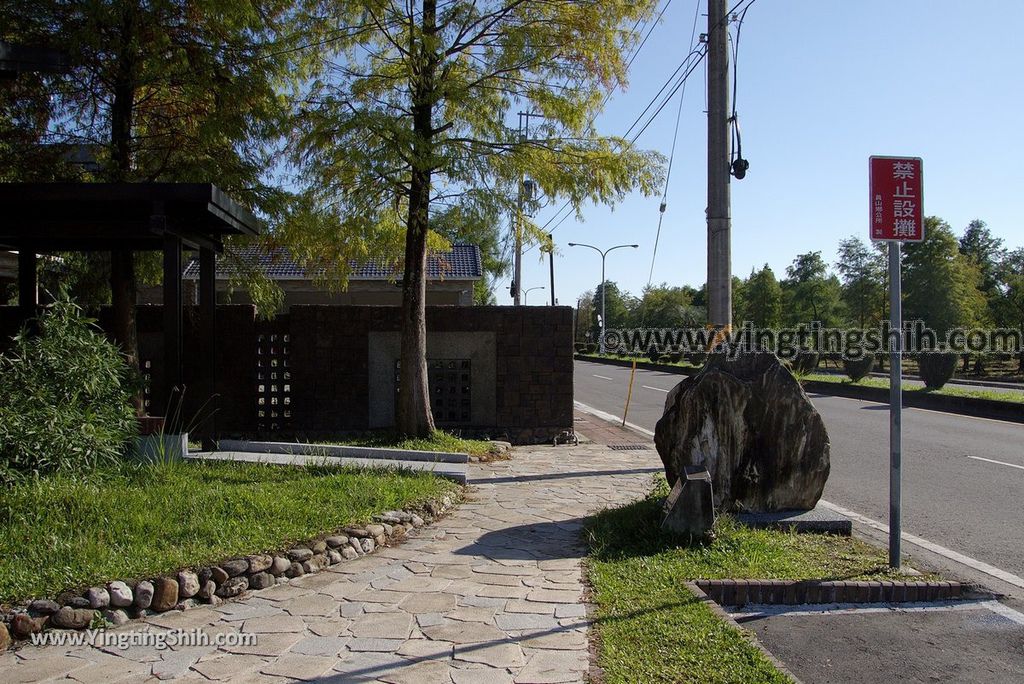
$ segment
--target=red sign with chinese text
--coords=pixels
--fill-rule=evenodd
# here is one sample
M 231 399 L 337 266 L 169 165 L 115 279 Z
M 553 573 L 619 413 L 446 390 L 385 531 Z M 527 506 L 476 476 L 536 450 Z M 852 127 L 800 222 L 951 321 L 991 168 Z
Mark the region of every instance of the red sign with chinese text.
M 869 161 L 870 169 L 871 226 L 870 239 L 878 241 L 921 242 L 924 238 L 923 187 L 922 177 L 923 173 L 921 158 L 872 156 Z

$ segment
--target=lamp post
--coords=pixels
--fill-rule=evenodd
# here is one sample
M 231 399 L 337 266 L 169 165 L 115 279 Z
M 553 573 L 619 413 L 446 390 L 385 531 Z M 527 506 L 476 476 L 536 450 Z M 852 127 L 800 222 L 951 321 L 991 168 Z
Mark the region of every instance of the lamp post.
M 617 245 L 604 250 L 592 245 L 581 243 L 570 243 L 567 245 L 571 247 L 580 246 L 589 248 L 598 252 L 601 256 L 602 261 L 601 284 L 602 292 L 600 333 L 599 344 L 599 353 L 605 354 L 605 333 L 607 321 L 605 310 L 606 289 L 605 276 L 605 261 L 607 254 L 616 249 L 629 247 L 630 248 L 638 248 L 638 244 L 627 244 Z
M 530 291 L 537 290 L 543 290 L 546 288 L 543 286 L 539 286 L 526 289 L 523 294 L 524 300 L 524 305 L 528 304 L 528 295 Z

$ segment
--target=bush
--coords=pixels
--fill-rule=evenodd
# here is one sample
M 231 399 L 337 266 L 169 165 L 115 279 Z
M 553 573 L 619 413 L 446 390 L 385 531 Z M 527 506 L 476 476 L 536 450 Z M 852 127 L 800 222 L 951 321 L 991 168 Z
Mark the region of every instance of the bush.
M 660 351 L 656 345 L 651 345 L 648 350 L 647 355 L 651 363 L 658 363 L 662 356 Z
M 793 373 L 805 375 L 811 373 L 817 368 L 819 361 L 819 353 L 809 350 L 800 350 L 791 363 Z
M 132 374 L 117 348 L 106 340 L 90 319 L 84 318 L 79 308 L 68 301 L 58 301 L 49 307 L 38 321 L 39 334 L 31 336 L 24 332 L 17 336 L 10 351 L 0 357 L 0 478 L 10 478 L 17 475 L 86 471 L 118 460 L 136 430 L 135 413 L 131 402 Z
M 954 376 L 959 356 L 955 353 L 931 352 L 923 352 L 918 355 L 919 376 L 923 381 L 928 389 L 940 389 Z
M 868 376 L 874 365 L 874 359 L 873 355 L 867 354 L 858 359 L 850 359 L 844 358 L 842 363 L 844 372 L 852 381 L 856 382 Z

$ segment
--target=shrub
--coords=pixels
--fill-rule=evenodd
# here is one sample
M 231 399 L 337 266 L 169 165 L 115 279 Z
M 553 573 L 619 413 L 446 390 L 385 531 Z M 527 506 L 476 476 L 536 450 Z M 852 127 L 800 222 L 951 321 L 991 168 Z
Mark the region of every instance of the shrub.
M 817 368 L 819 361 L 819 353 L 809 350 L 800 350 L 792 361 L 792 369 L 794 373 L 807 375 L 812 372 Z
M 90 319 L 84 318 L 79 308 L 68 301 L 58 301 L 49 307 L 38 321 L 38 335 L 29 335 L 24 331 L 16 337 L 10 351 L 0 357 L 0 477 L 10 478 L 19 474 L 86 471 L 118 460 L 137 427 L 131 402 L 132 374 L 117 348 L 106 340 Z
M 874 359 L 873 355 L 867 354 L 858 359 L 850 359 L 844 358 L 842 363 L 844 372 L 852 381 L 856 382 L 868 376 L 874 365 Z
M 943 352 L 923 352 L 918 355 L 919 376 L 923 381 L 928 389 L 940 389 L 954 376 L 959 356 L 955 353 Z
M 657 363 L 661 359 L 662 355 L 660 351 L 657 346 L 652 344 L 649 348 L 647 354 L 648 358 L 651 363 Z

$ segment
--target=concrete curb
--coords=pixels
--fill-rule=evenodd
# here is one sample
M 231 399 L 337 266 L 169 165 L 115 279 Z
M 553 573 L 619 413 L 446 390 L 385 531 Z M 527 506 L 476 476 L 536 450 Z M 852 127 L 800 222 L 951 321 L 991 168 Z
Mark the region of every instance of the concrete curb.
M 1024 404 L 979 398 L 953 396 L 903 391 L 903 406 L 961 415 L 1019 423 L 1024 423 Z M 802 382 L 804 391 L 888 404 L 889 393 L 888 389 L 810 380 Z M 637 361 L 637 368 L 687 376 L 693 376 L 697 371 L 691 368 L 658 364 L 647 361 Z M 623 367 L 631 367 L 633 362 L 619 359 L 601 359 L 577 354 L 573 357 L 578 360 Z
M 337 457 L 449 463 L 467 463 L 469 459 L 467 454 L 448 452 L 430 452 L 378 447 L 363 447 L 343 445 L 319 444 L 312 444 L 296 442 L 279 442 L 236 440 L 223 439 L 219 441 L 219 451 L 227 451 Z
M 741 625 L 729 614 L 695 582 L 688 581 L 684 584 L 694 597 L 706 605 L 717 617 L 737 630 L 753 646 L 763 654 L 775 668 L 791 679 L 796 684 L 802 684 L 801 680 L 793 673 L 773 654 L 758 640 L 755 634 Z
M 904 603 L 929 602 L 962 598 L 971 588 L 958 582 L 940 581 L 841 581 L 795 580 L 718 579 L 714 580 L 696 580 L 694 584 L 719 605 L 739 606 L 747 604 L 774 605 L 785 605 L 863 603 Z

